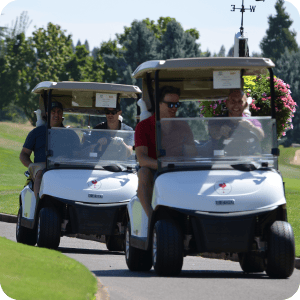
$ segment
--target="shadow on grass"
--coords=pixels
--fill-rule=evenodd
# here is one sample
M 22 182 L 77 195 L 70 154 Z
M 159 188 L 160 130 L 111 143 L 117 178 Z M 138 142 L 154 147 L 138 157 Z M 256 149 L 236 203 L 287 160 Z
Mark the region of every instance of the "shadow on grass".
M 210 270 L 182 270 L 180 274 L 173 278 L 195 278 L 216 279 L 214 278 L 223 279 L 271 279 L 264 273 L 247 274 L 242 271 Z M 155 272 L 153 268 L 148 272 L 133 272 L 129 270 L 125 269 L 105 270 L 91 270 L 96 276 L 101 277 L 160 277 Z
M 56 250 L 62 253 L 69 253 L 78 254 L 97 255 L 118 255 L 123 256 L 125 255 L 124 252 L 108 251 L 109 250 L 92 249 L 74 248 L 72 248 L 60 247 Z

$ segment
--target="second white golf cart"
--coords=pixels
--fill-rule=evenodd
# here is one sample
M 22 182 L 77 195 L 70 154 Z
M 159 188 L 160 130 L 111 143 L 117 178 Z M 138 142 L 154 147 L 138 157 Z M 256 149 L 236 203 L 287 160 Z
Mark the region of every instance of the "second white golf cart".
M 126 218 L 126 206 L 129 200 L 136 194 L 137 184 L 137 176 L 135 170 L 136 161 L 134 155 L 123 145 L 134 146 L 134 131 L 124 130 L 92 129 L 88 125 L 84 128 L 76 125 L 67 128 L 59 127 L 50 127 L 50 118 L 48 118 L 46 148 L 46 168 L 42 178 L 39 199 L 35 198 L 33 191 L 33 182 L 29 181 L 20 194 L 20 206 L 16 231 L 17 241 L 27 244 L 56 249 L 59 245 L 61 236 L 76 235 L 78 234 L 105 238 L 108 250 L 124 250 L 124 229 Z M 40 108 L 42 112 L 51 110 L 51 101 L 58 101 L 62 103 L 65 113 L 85 115 L 89 120 L 93 117 L 105 116 L 105 108 L 115 108 L 118 101 L 123 98 L 133 98 L 138 99 L 141 92 L 139 88 L 135 86 L 101 83 L 73 82 L 42 82 L 33 89 L 33 93 L 40 95 Z M 98 144 L 100 140 L 107 142 Z
M 150 270 L 153 265 L 157 274 L 167 276 L 179 274 L 182 268 L 184 255 L 200 253 L 238 253 L 241 268 L 246 272 L 266 272 L 270 277 L 285 278 L 292 275 L 294 268 L 295 251 L 293 231 L 287 220 L 286 202 L 282 178 L 278 170 L 278 157 L 279 153 L 277 141 L 274 85 L 272 69 L 275 65 L 267 58 L 206 58 L 174 59 L 163 61 L 151 61 L 141 64 L 132 75 L 143 80 L 143 99 L 149 108 L 155 109 L 156 125 L 156 145 L 158 161 L 158 168 L 155 180 L 152 200 L 153 214 L 149 220 L 146 215 L 138 198 L 134 196 L 128 205 L 129 221 L 126 230 L 126 262 L 131 271 Z M 180 101 L 195 101 L 226 100 L 231 89 L 243 89 L 243 76 L 264 74 L 270 72 L 271 116 L 261 117 L 173 118 L 160 119 L 159 90 L 162 86 L 171 86 L 181 89 Z M 230 136 L 218 139 L 214 133 L 224 126 L 230 127 Z M 263 133 L 260 137 L 253 131 L 242 126 L 245 121 L 261 128 Z M 187 139 L 180 138 L 179 130 L 185 129 Z M 192 136 L 193 146 L 187 136 Z M 175 150 L 173 141 L 178 141 Z M 174 146 L 169 150 L 169 143 Z

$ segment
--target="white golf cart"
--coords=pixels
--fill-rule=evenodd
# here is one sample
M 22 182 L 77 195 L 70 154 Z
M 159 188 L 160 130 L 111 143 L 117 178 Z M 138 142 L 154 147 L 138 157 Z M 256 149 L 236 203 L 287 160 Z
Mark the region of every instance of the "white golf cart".
M 183 257 L 187 255 L 206 252 L 217 253 L 238 253 L 241 268 L 246 272 L 266 272 L 270 277 L 287 278 L 293 273 L 294 267 L 295 251 L 293 231 L 287 220 L 286 202 L 282 178 L 278 170 L 278 158 L 279 152 L 277 144 L 273 76 L 273 62 L 267 58 L 206 58 L 172 59 L 164 61 L 149 61 L 142 64 L 133 72 L 133 77 L 143 79 L 143 97 L 148 109 L 155 108 L 156 126 L 156 143 L 158 162 L 158 168 L 155 180 L 152 201 L 153 213 L 150 220 L 146 215 L 138 198 L 134 196 L 128 205 L 129 222 L 126 228 L 126 245 L 125 250 L 127 267 L 133 271 L 150 270 L 153 265 L 157 274 L 165 276 L 178 275 L 182 269 Z M 263 74 L 269 70 L 272 100 L 272 116 L 241 118 L 218 117 L 212 118 L 182 118 L 160 119 L 159 106 L 159 89 L 163 86 L 173 86 L 181 90 L 180 101 L 226 100 L 231 88 L 243 88 L 243 76 Z M 242 126 L 244 119 L 261 128 L 263 136 L 258 137 L 256 133 Z M 230 126 L 230 135 L 226 138 L 218 138 L 213 134 L 225 125 Z M 186 135 L 182 135 L 182 129 Z
M 16 230 L 17 241 L 27 244 L 56 249 L 59 245 L 61 236 L 79 235 L 103 237 L 108 249 L 118 251 L 124 250 L 124 229 L 126 217 L 126 206 L 128 202 L 136 193 L 137 186 L 136 163 L 134 155 L 123 145 L 134 146 L 134 131 L 124 130 L 92 129 L 88 126 L 84 128 L 76 128 L 50 127 L 50 118 L 48 118 L 47 127 L 46 152 L 47 159 L 45 171 L 43 175 L 38 199 L 36 199 L 33 190 L 33 183 L 31 179 L 21 192 L 19 198 L 20 206 Z M 104 108 L 115 108 L 119 100 L 123 98 L 133 98 L 138 99 L 141 92 L 138 87 L 118 84 L 75 82 L 42 82 L 33 89 L 33 93 L 40 94 L 40 106 L 43 115 L 45 106 L 46 111 L 50 111 L 52 101 L 60 101 L 64 108 L 64 114 L 85 114 L 90 121 L 91 116 L 102 116 L 105 120 Z M 101 138 L 105 138 L 106 144 L 98 144 Z

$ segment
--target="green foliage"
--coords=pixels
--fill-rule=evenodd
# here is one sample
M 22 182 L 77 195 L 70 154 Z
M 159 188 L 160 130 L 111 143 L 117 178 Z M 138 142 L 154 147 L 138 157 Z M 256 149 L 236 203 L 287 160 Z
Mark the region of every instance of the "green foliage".
M 274 70 L 274 73 L 281 78 L 286 82 L 289 82 L 291 91 L 294 99 L 299 107 L 300 105 L 300 80 L 299 76 L 300 72 L 300 52 L 299 48 L 296 52 L 293 51 L 291 52 L 286 49 L 282 56 L 277 60 L 276 67 Z M 289 146 L 292 143 L 300 143 L 300 111 L 298 108 L 293 119 L 294 129 L 287 132 L 286 138 L 283 138 L 282 141 L 285 146 Z
M 296 32 L 289 29 L 293 22 L 290 17 L 285 11 L 284 4 L 284 0 L 277 0 L 276 5 L 275 3 L 276 15 L 274 16 L 270 15 L 268 19 L 269 27 L 266 33 L 266 35 L 260 43 L 260 47 L 263 53 L 263 57 L 267 57 L 272 59 L 276 64 L 276 62 L 284 52 L 286 47 L 287 47 L 289 51 L 297 51 L 298 46 L 296 40 Z

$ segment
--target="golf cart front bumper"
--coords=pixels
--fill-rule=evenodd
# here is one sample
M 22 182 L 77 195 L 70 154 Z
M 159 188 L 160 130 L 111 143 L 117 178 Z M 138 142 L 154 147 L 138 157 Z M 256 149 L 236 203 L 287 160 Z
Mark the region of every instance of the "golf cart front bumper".
M 250 251 L 255 237 L 259 233 L 256 231 L 261 230 L 258 220 L 263 220 L 263 227 L 265 224 L 272 223 L 272 218 L 281 218 L 280 213 L 280 208 L 278 211 L 278 205 L 267 209 L 252 211 L 229 213 L 212 213 L 197 211 L 188 211 L 179 209 L 180 212 L 189 215 L 193 231 L 198 252 L 216 252 L 214 253 L 225 252 L 234 253 Z
M 71 232 L 74 234 L 78 233 L 81 234 L 112 235 L 115 229 L 117 224 L 118 217 L 122 211 L 126 211 L 127 201 L 120 203 L 96 204 L 92 203 L 76 202 L 68 200 L 63 199 L 59 199 L 59 202 L 67 207 L 66 211 L 69 221 L 71 225 Z

